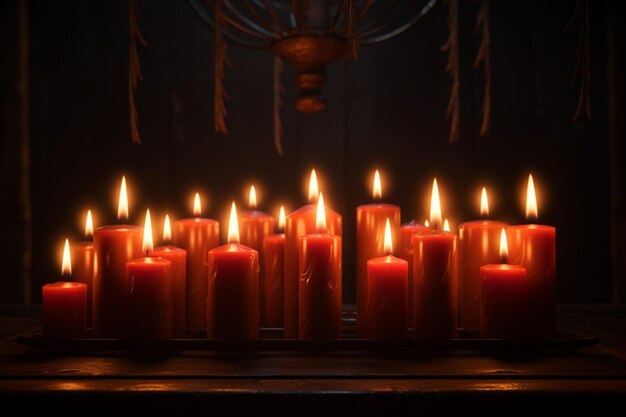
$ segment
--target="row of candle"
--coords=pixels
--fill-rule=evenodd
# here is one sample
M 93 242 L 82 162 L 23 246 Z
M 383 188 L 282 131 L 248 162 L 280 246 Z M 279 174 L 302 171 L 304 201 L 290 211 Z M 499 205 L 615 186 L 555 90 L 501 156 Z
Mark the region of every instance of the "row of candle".
M 279 221 L 286 234 L 274 234 L 274 217 L 256 210 L 237 214 L 235 204 L 231 208 L 227 245 L 219 247 L 219 221 L 201 218 L 200 195 L 194 198 L 194 218 L 174 221 L 173 245 L 152 249 L 152 230 L 149 211 L 143 229 L 136 226 L 106 226 L 96 230 L 93 246 L 85 242 L 74 246 L 74 275 L 87 283 L 86 288 L 76 284 L 77 293 L 92 291 L 94 336 L 99 337 L 131 337 L 154 338 L 183 337 L 187 329 L 207 328 L 207 337 L 228 338 L 258 338 L 259 323 L 269 327 L 284 327 L 286 338 L 339 338 L 341 334 L 341 248 L 342 216 L 324 206 L 314 170 L 309 181 L 309 204 L 285 216 L 282 206 Z M 554 228 L 534 225 L 507 227 L 507 233 L 511 235 L 511 261 L 524 266 L 484 266 L 500 262 L 505 223 L 492 221 L 467 222 L 460 225 L 458 241 L 442 218 L 438 187 L 435 179 L 431 196 L 430 226 L 411 223 L 400 226 L 400 208 L 390 204 L 371 204 L 357 207 L 357 331 L 361 337 L 384 338 L 404 338 L 410 326 L 419 338 L 450 338 L 456 336 L 457 326 L 482 329 L 484 337 L 548 336 L 554 332 Z M 44 286 L 44 323 L 49 336 L 78 335 L 64 333 L 62 329 L 75 328 L 53 318 L 64 315 L 64 308 L 55 307 L 57 293 L 73 291 L 69 283 Z M 122 179 L 117 218 L 128 219 L 126 184 Z M 534 185 L 530 176 L 527 197 L 527 215 L 537 217 Z M 373 193 L 375 198 L 383 197 L 378 170 L 375 175 Z M 169 216 L 165 216 L 164 240 L 171 239 Z M 483 188 L 481 214 L 488 214 L 487 194 Z M 249 204 L 256 207 L 256 191 L 251 186 Z M 393 257 L 392 241 L 398 242 L 397 258 Z

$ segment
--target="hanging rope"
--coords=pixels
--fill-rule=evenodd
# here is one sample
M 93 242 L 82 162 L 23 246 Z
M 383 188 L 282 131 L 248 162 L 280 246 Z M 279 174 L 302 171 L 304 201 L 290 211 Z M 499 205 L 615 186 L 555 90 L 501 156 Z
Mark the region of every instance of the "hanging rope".
M 280 112 L 282 105 L 282 96 L 283 90 L 281 82 L 281 77 L 283 69 L 283 64 L 281 58 L 274 56 L 273 77 L 273 107 L 274 129 L 274 143 L 276 151 L 278 155 L 283 155 L 282 138 L 282 125 Z
M 448 61 L 446 67 L 446 71 L 452 76 L 452 84 L 451 91 L 446 113 L 446 118 L 450 120 L 450 129 L 449 142 L 454 142 L 458 140 L 460 117 L 460 100 L 459 96 L 460 84 L 459 50 L 458 49 L 458 0 L 448 0 L 449 12 L 447 21 L 449 34 L 448 40 L 441 49 L 448 52 Z
M 591 118 L 591 105 L 590 101 L 591 85 L 590 38 L 589 9 L 589 4 L 588 0 L 577 0 L 572 18 L 563 31 L 567 31 L 578 26 L 579 32 L 579 37 L 577 46 L 575 67 L 572 78 L 572 84 L 576 83 L 576 79 L 580 79 L 580 87 L 579 98 L 577 108 L 572 120 L 574 122 L 586 117 L 589 121 Z
M 139 81 L 143 79 L 141 71 L 137 45 L 137 39 L 143 46 L 147 45 L 139 30 L 138 25 L 137 0 L 129 0 L 129 62 L 128 81 L 129 85 L 128 92 L 130 119 L 131 140 L 133 144 L 142 144 L 138 127 L 140 123 L 135 101 L 135 94 Z
M 229 134 L 226 124 L 226 119 L 228 115 L 225 103 L 228 97 L 223 85 L 225 78 L 225 66 L 230 66 L 227 53 L 227 45 L 223 35 L 227 28 L 225 16 L 223 10 L 223 0 L 215 0 L 215 62 L 214 109 L 214 127 L 216 132 L 224 134 Z
M 474 69 L 483 64 L 484 88 L 482 108 L 482 119 L 480 129 L 479 136 L 484 137 L 489 136 L 491 109 L 491 65 L 490 42 L 489 9 L 489 0 L 481 0 L 480 8 L 477 17 L 475 31 L 480 31 L 481 35 L 480 46 L 474 64 Z
M 345 62 L 349 60 L 357 60 L 359 51 L 359 42 L 356 24 L 356 8 L 354 0 L 344 0 L 342 4 L 343 13 L 345 13 L 347 22 L 347 32 L 348 36 L 345 50 L 342 62 Z

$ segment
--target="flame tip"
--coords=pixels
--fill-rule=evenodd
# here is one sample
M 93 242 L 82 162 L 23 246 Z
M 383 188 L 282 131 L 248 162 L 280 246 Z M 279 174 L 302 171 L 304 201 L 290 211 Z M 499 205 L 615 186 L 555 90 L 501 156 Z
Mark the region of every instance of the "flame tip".
M 376 168 L 374 176 L 373 189 L 373 198 L 376 199 L 381 199 L 382 197 L 382 187 L 380 175 L 378 168 L 377 170 Z
M 228 234 L 228 243 L 240 243 L 240 237 L 238 219 L 237 210 L 235 202 L 233 200 L 231 207 L 229 219 Z

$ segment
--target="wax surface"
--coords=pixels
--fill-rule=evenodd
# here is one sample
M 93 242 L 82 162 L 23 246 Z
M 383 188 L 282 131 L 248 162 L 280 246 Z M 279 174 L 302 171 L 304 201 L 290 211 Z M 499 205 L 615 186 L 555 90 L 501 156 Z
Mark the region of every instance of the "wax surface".
M 169 260 L 172 264 L 171 291 L 172 307 L 172 338 L 183 338 L 186 334 L 186 251 L 180 248 L 173 246 L 162 246 L 156 248 L 151 252 L 151 256 L 156 257 L 160 257 Z
M 480 267 L 481 289 L 480 330 L 482 338 L 521 338 L 527 335 L 528 327 L 527 291 L 528 287 L 526 269 L 518 265 L 494 264 Z
M 386 256 L 369 260 L 367 264 L 368 306 L 368 337 L 381 340 L 399 340 L 406 339 L 408 335 L 407 315 L 408 297 L 408 261 L 391 256 Z
M 55 282 L 57 283 L 47 284 L 42 287 L 43 307 L 43 326 L 44 336 L 48 338 L 61 339 L 66 339 L 83 338 L 86 336 L 87 322 L 86 305 L 87 307 L 87 287 L 85 283 L 71 282 Z
M 414 291 L 413 280 L 413 265 L 414 261 L 413 250 L 413 236 L 417 233 L 428 233 L 433 230 L 415 222 L 411 222 L 401 226 L 399 234 L 398 257 L 407 261 L 408 263 L 408 314 L 407 321 L 412 327 L 413 317 L 413 295 Z
M 81 282 L 87 285 L 87 317 L 88 327 L 92 325 L 93 283 L 93 272 L 94 250 L 93 244 L 90 240 L 71 245 L 72 275 L 74 280 Z
M 264 292 L 265 296 L 264 311 L 264 324 L 268 327 L 283 327 L 284 319 L 284 266 L 285 234 L 268 235 L 264 240 L 264 268 Z

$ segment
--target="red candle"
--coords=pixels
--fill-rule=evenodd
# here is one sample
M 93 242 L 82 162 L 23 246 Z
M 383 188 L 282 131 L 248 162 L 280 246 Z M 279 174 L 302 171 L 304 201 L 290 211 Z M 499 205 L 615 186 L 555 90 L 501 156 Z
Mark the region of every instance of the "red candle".
M 94 264 L 93 287 L 93 333 L 96 338 L 119 338 L 125 336 L 126 308 L 128 285 L 126 270 L 126 262 L 141 256 L 142 252 L 142 227 L 130 225 L 114 225 L 101 227 L 95 230 L 94 237 Z M 118 220 L 128 220 L 128 204 L 125 179 L 123 176 L 118 206 Z
M 527 328 L 526 317 L 528 311 L 527 294 L 528 283 L 526 269 L 519 265 L 506 265 L 507 251 L 506 232 L 501 228 L 501 237 L 500 252 L 504 263 L 485 265 L 480 268 L 481 288 L 480 329 L 482 338 L 519 338 L 525 336 Z
M 341 236 L 326 233 L 326 220 L 323 196 L 320 192 L 316 212 L 316 226 L 318 233 L 305 235 L 300 238 L 299 265 L 299 299 L 298 303 L 299 331 L 299 339 L 337 339 L 341 337 L 341 318 L 342 310 L 341 287 L 342 282 L 341 267 Z
M 408 319 L 407 317 L 408 323 L 412 323 L 413 301 L 413 262 L 414 258 L 413 243 L 413 235 L 421 232 L 424 233 L 432 229 L 425 225 L 421 225 L 412 220 L 410 223 L 405 224 L 400 227 L 400 243 L 398 249 L 398 256 L 408 262 Z
M 186 262 L 187 254 L 185 250 L 171 245 L 166 245 L 155 248 L 151 255 L 169 260 L 172 265 L 171 288 L 172 334 L 172 338 L 183 338 L 186 333 Z M 171 240 L 171 228 L 169 215 L 166 215 L 164 223 L 163 240 L 167 242 Z
M 73 275 L 77 281 L 86 284 L 87 288 L 87 316 L 88 326 L 92 325 L 92 304 L 93 282 L 93 263 L 94 255 L 93 242 L 89 240 L 72 245 Z M 88 209 L 85 226 L 85 237 L 92 240 L 93 234 L 93 223 L 91 211 Z
M 261 268 L 259 275 L 260 285 L 260 305 L 261 323 L 265 325 L 265 318 L 264 318 L 266 299 L 265 290 L 264 256 L 263 243 L 264 238 L 272 234 L 275 228 L 275 221 L 272 216 L 262 211 L 256 210 L 257 204 L 257 196 L 255 186 L 251 185 L 249 195 L 249 206 L 252 210 L 243 212 L 239 215 L 240 233 L 240 240 L 242 244 L 256 250 L 259 254 L 259 261 Z
M 43 326 L 44 336 L 48 338 L 62 339 L 83 338 L 86 336 L 87 320 L 86 308 L 87 302 L 87 287 L 85 283 L 69 282 L 55 282 L 57 283 L 47 284 L 42 287 L 43 306 Z M 69 243 L 66 238 L 63 256 L 62 271 L 64 276 L 71 276 L 71 267 Z
M 383 240 L 386 220 L 390 220 L 392 234 L 397 240 L 397 233 L 400 226 L 400 208 L 394 205 L 378 203 L 358 206 L 356 211 L 357 223 L 357 326 L 357 332 L 360 337 L 367 337 L 368 321 L 368 310 L 367 306 L 368 298 L 368 263 L 371 259 L 384 256 Z M 382 187 L 378 170 L 375 170 L 373 187 L 373 198 L 378 199 L 382 198 Z
M 556 229 L 551 226 L 532 224 L 507 227 L 507 232 L 509 239 L 509 260 L 514 264 L 518 264 L 526 268 L 528 283 L 528 302 L 527 313 L 529 317 L 531 336 L 536 337 L 552 337 L 556 330 L 555 304 L 556 292 L 556 264 L 555 239 Z M 527 218 L 536 219 L 538 215 L 536 194 L 532 174 L 528 179 L 526 213 Z
M 216 220 L 205 218 L 200 218 L 201 212 L 201 205 L 200 196 L 196 192 L 194 200 L 194 218 L 181 219 L 174 222 L 174 245 L 187 251 L 186 312 L 187 328 L 197 329 L 206 327 L 207 296 L 208 292 L 207 286 L 208 262 L 207 255 L 209 251 L 219 245 L 219 224 Z
M 299 259 L 300 237 L 309 234 L 316 233 L 316 207 L 313 203 L 304 206 L 288 215 L 286 220 L 285 235 L 284 316 L 285 338 L 298 338 L 299 320 L 298 316 L 299 308 Z M 331 209 L 326 209 L 326 216 L 328 233 L 341 236 L 342 232 L 342 216 Z M 309 202 L 317 201 L 319 190 L 315 170 L 313 170 L 310 177 L 309 186 Z
M 455 338 L 457 333 L 456 282 L 456 235 L 443 231 L 439 232 L 435 230 L 417 234 L 413 236 L 413 248 L 414 252 L 413 277 L 414 290 L 413 297 L 413 325 L 416 338 L 421 339 L 444 339 Z M 431 201 L 430 223 L 435 229 L 442 226 L 441 206 L 437 183 L 435 179 L 433 186 Z
M 407 335 L 408 271 L 408 262 L 390 255 L 392 251 L 392 234 L 389 220 L 387 218 L 384 235 L 384 248 L 388 256 L 367 260 L 367 269 L 368 301 L 367 305 L 368 313 L 368 334 L 371 339 L 396 340 L 406 339 Z
M 258 252 L 252 248 L 239 244 L 239 230 L 235 203 L 233 202 L 231 208 L 228 235 L 228 244 L 212 249 L 208 254 L 209 269 L 208 276 L 207 336 L 211 339 L 257 339 L 259 334 L 259 273 Z
M 285 234 L 275 234 L 265 237 L 263 244 L 264 258 L 262 271 L 264 272 L 264 293 L 265 297 L 264 324 L 268 327 L 283 327 L 284 313 L 284 266 Z M 281 205 L 279 215 L 279 229 L 282 231 L 285 225 L 285 210 Z
M 459 228 L 459 326 L 468 329 L 477 329 L 480 324 L 480 306 L 481 286 L 480 267 L 487 264 L 497 264 L 500 258 L 499 253 L 500 231 L 506 224 L 498 221 L 480 220 L 462 223 Z M 489 206 L 486 189 L 483 187 L 481 195 L 481 205 L 480 212 L 482 216 L 489 216 Z

